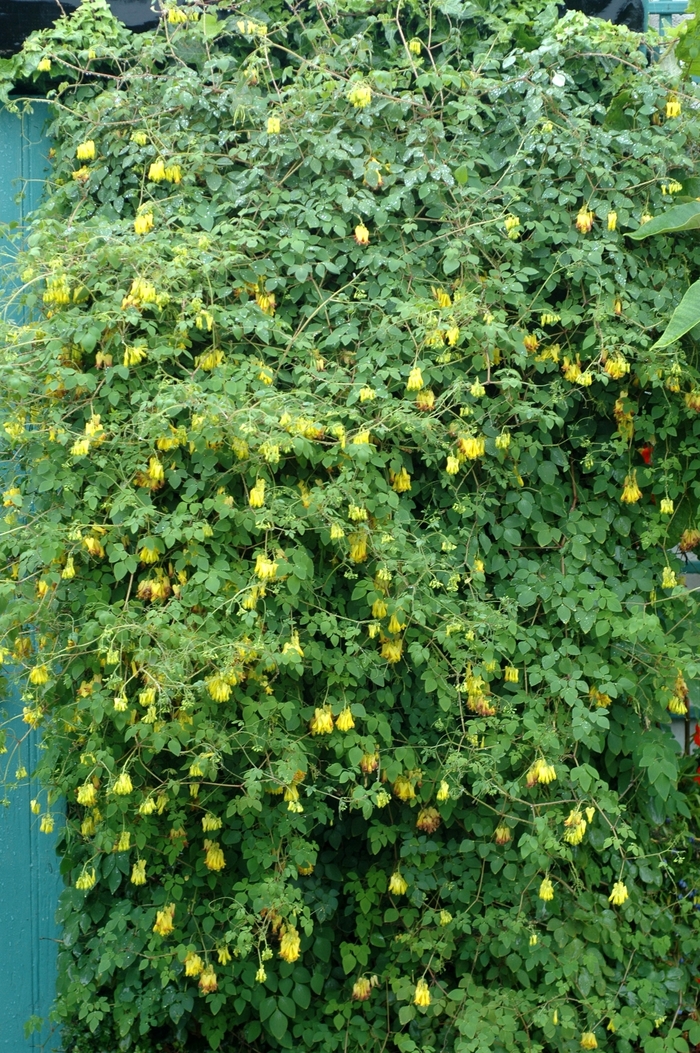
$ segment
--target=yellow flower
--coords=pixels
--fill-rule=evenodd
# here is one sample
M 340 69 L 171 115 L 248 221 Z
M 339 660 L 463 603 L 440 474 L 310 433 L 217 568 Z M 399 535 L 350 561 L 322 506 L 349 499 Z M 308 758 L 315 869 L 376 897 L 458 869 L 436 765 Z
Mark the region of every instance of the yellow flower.
M 365 445 L 370 444 L 370 434 L 369 430 L 363 429 L 356 434 L 352 441 L 356 445 Z
M 681 104 L 676 97 L 672 95 L 667 99 L 666 106 L 666 118 L 675 118 L 680 116 L 682 111 Z
M 579 845 L 582 841 L 587 827 L 587 823 L 578 809 L 573 809 L 565 821 L 566 830 L 563 837 L 564 841 L 572 845 Z
M 420 55 L 422 48 L 422 42 L 417 38 L 412 38 L 408 43 L 408 49 L 410 53 L 416 55 Z
M 475 460 L 479 457 L 484 455 L 485 449 L 485 436 L 462 436 L 458 441 L 459 448 L 464 456 L 468 459 Z
M 131 846 L 130 839 L 131 839 L 131 835 L 129 831 L 122 831 L 113 849 L 116 852 L 129 851 Z
M 33 798 L 30 803 L 30 808 L 32 813 L 36 815 L 40 814 L 41 809 L 41 805 L 39 801 Z
M 486 394 L 486 390 L 482 383 L 478 380 L 471 384 L 470 390 L 470 394 L 475 398 L 481 398 Z
M 215 971 L 211 965 L 207 965 L 204 969 L 199 978 L 199 986 L 200 990 L 203 994 L 212 993 L 218 989 L 218 983 Z
M 51 61 L 48 57 L 44 57 L 38 62 L 37 68 L 39 72 L 49 72 L 51 69 Z
M 473 563 L 473 571 L 476 573 L 483 574 L 485 571 L 485 565 L 482 559 L 476 558 Z
M 155 182 L 160 182 L 165 180 L 165 166 L 161 158 L 150 164 L 148 175 L 148 179 Z
M 30 683 L 37 686 L 46 684 L 49 680 L 49 672 L 48 667 L 44 665 L 36 666 L 30 671 L 29 678 Z
M 206 851 L 205 862 L 206 867 L 213 871 L 219 871 L 225 868 L 226 864 L 224 855 L 220 846 L 217 842 L 213 842 L 208 839 L 204 841 L 204 847 Z
M 77 788 L 77 802 L 82 805 L 90 807 L 94 806 L 97 801 L 97 792 L 95 786 L 90 782 L 86 782 Z
M 85 183 L 89 178 L 90 174 L 90 170 L 85 166 L 81 166 L 78 170 L 76 170 L 71 173 L 72 177 L 76 182 L 80 182 Z
M 93 160 L 96 155 L 95 144 L 93 140 L 87 140 L 79 144 L 76 149 L 76 158 L 80 161 L 84 161 Z
M 611 893 L 609 897 L 609 902 L 616 906 L 620 906 L 624 904 L 629 897 L 628 891 L 626 886 L 622 881 L 617 881 L 613 886 Z
M 537 782 L 546 785 L 556 780 L 557 776 L 554 766 L 543 761 L 541 761 L 539 765 L 537 776 Z
M 618 217 L 616 211 L 612 210 L 608 212 L 607 219 L 607 227 L 608 231 L 612 232 L 616 230 Z
M 576 227 L 580 233 L 588 233 L 592 229 L 594 217 L 594 213 L 586 208 L 586 206 L 582 206 L 576 218 Z
M 608 357 L 603 367 L 605 372 L 613 379 L 618 380 L 623 378 L 626 374 L 630 372 L 630 364 L 621 353 L 615 352 Z
M 395 613 L 392 615 L 388 625 L 388 629 L 390 633 L 395 634 L 399 633 L 405 626 L 400 621 Z
M 341 712 L 336 719 L 336 726 L 339 731 L 346 732 L 355 727 L 354 720 L 350 708 L 346 706 Z
M 134 229 L 136 234 L 140 235 L 144 235 L 150 232 L 154 226 L 154 218 L 152 212 L 146 212 L 137 215 L 134 220 Z
M 45 814 L 41 819 L 39 828 L 42 833 L 52 833 L 54 829 L 54 820 L 53 816 L 49 814 Z
M 401 639 L 389 639 L 382 642 L 381 653 L 382 657 L 390 664 L 396 664 L 401 660 L 403 648 L 403 644 Z
M 277 562 L 269 560 L 264 554 L 258 553 L 256 557 L 256 562 L 254 572 L 262 581 L 269 581 L 275 579 L 277 572 Z
M 211 813 L 207 813 L 202 819 L 202 826 L 203 832 L 211 832 L 222 828 L 223 822 L 221 818 Z
M 519 679 L 519 672 L 518 668 L 510 666 L 506 666 L 504 673 L 504 678 L 505 682 L 518 683 Z
M 403 466 L 398 473 L 390 473 L 392 489 L 397 493 L 407 492 L 411 490 L 411 477 Z
M 425 1007 L 429 1006 L 431 1003 L 431 997 L 428 985 L 424 979 L 420 979 L 416 986 L 414 994 L 413 1002 L 416 1006 Z
M 361 222 L 354 228 L 354 236 L 358 245 L 367 245 L 369 242 L 369 229 Z
M 584 1032 L 581 1037 L 580 1042 L 581 1049 L 590 1050 L 596 1049 L 598 1045 L 596 1037 L 593 1032 Z
M 435 402 L 435 396 L 433 391 L 429 389 L 424 389 L 417 393 L 415 403 L 417 409 L 424 412 L 430 411 L 434 408 Z
M 371 995 L 372 986 L 370 980 L 365 977 L 360 977 L 354 982 L 352 990 L 352 1000 L 364 1001 L 368 1000 Z
M 509 432 L 503 432 L 495 438 L 495 445 L 497 449 L 502 450 L 506 450 L 509 448 L 511 441 L 511 436 Z
M 405 894 L 408 888 L 408 884 L 398 870 L 391 875 L 388 888 L 390 893 L 394 895 L 401 895 Z
M 542 881 L 539 890 L 538 895 L 543 901 L 548 902 L 552 901 L 554 898 L 554 889 L 551 880 L 546 876 Z
M 312 719 L 309 726 L 312 735 L 330 734 L 334 728 L 334 724 L 332 714 L 329 709 L 324 707 L 315 709 L 314 717 Z
M 232 960 L 230 951 L 227 946 L 222 946 L 217 949 L 217 953 L 218 961 L 220 965 L 224 965 L 228 964 Z
M 279 117 L 274 116 L 270 116 L 267 120 L 267 135 L 275 135 L 280 133 L 281 129 L 281 122 Z
M 392 788 L 395 796 L 401 800 L 406 801 L 415 799 L 416 795 L 414 787 L 411 779 L 404 775 L 399 775 L 395 781 Z
M 640 500 L 643 495 L 637 484 L 636 475 L 634 471 L 625 477 L 623 491 L 620 498 L 621 502 L 630 504 L 635 503 Z
M 200 975 L 204 968 L 204 963 L 199 955 L 192 952 L 188 952 L 184 960 L 185 970 L 185 975 L 189 977 L 195 977 Z
M 451 347 L 455 346 L 459 340 L 460 330 L 458 326 L 450 326 L 445 332 L 445 337 L 447 344 Z
M 660 513 L 663 515 L 672 515 L 674 512 L 674 501 L 668 498 L 663 498 L 660 503 Z
M 138 886 L 146 884 L 146 862 L 143 858 L 134 863 L 130 879 L 131 883 Z
M 162 910 L 157 912 L 156 916 L 156 920 L 153 927 L 154 932 L 162 936 L 166 936 L 172 933 L 174 929 L 174 917 L 176 905 L 173 903 L 168 905 Z
M 256 982 L 260 983 L 264 983 L 266 981 L 267 977 L 266 971 L 263 965 L 260 965 L 257 971 L 255 976 Z
M 448 800 L 450 795 L 448 783 L 444 780 L 442 780 L 439 785 L 436 795 L 437 802 L 444 802 Z
M 512 240 L 517 240 L 519 236 L 520 218 L 514 215 L 510 214 L 505 217 L 504 224 L 508 237 Z
M 260 508 L 264 506 L 265 498 L 265 480 L 261 477 L 252 488 L 249 493 L 249 504 L 251 508 Z
M 421 369 L 418 367 L 414 367 L 410 372 L 406 386 L 407 391 L 420 391 L 424 386 L 424 382 Z
M 669 589 L 674 587 L 678 584 L 676 574 L 669 566 L 663 567 L 661 587 Z
M 142 130 L 138 130 L 131 133 L 131 141 L 142 147 L 146 145 L 148 141 L 148 137 L 146 132 Z
M 62 579 L 67 580 L 74 578 L 76 573 L 73 556 L 69 556 L 66 561 L 66 564 L 61 573 Z
M 168 23 L 175 25 L 182 24 L 187 22 L 187 14 L 176 6 L 168 8 L 167 17 Z
M 449 924 L 453 920 L 450 912 L 444 909 L 440 911 L 439 920 L 439 924 L 444 927 Z
M 497 845 L 503 845 L 511 841 L 512 836 L 510 828 L 504 823 L 499 823 L 494 832 L 494 839 Z
M 370 86 L 366 84 L 355 84 L 347 93 L 347 100 L 356 108 L 365 108 L 370 105 L 372 98 L 372 92 Z
M 377 598 L 372 605 L 372 614 L 373 618 L 380 619 L 384 618 L 389 611 L 385 602 L 382 598 Z
M 646 212 L 640 216 L 640 226 L 645 224 L 651 221 L 654 217 Z
M 125 346 L 123 357 L 123 365 L 126 367 L 137 365 L 147 357 L 147 351 L 146 347 L 142 345 L 136 346 Z
M 365 534 L 355 533 L 349 536 L 350 547 L 349 552 L 349 557 L 352 562 L 359 563 L 364 561 L 367 557 L 367 538 Z
M 88 891 L 93 888 L 96 882 L 96 875 L 94 867 L 88 870 L 86 867 L 76 881 L 75 887 L 82 891 Z
M 685 700 L 677 694 L 671 696 L 667 706 L 668 711 L 675 715 L 683 715 L 687 714 L 688 710 Z
M 300 938 L 297 929 L 293 926 L 287 926 L 281 938 L 279 955 L 283 960 L 291 963 L 297 960 L 300 955 Z
M 133 788 L 132 780 L 128 772 L 123 771 L 116 780 L 113 787 L 113 793 L 117 795 L 124 796 L 128 795 L 132 792 Z

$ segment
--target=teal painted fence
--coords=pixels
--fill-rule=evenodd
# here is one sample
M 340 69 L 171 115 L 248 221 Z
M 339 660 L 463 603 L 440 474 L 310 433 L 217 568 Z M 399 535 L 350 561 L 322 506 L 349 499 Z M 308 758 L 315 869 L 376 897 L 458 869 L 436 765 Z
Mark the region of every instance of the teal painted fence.
M 54 919 L 61 884 L 54 836 L 39 832 L 40 817 L 31 813 L 30 800 L 41 796 L 31 780 L 19 779 L 16 789 L 9 789 L 0 808 L 0 1053 L 47 1053 L 61 1047 L 60 1038 L 48 1023 L 48 1015 L 55 993 L 56 949 L 59 934 Z M 42 131 L 46 115 L 45 103 L 34 103 L 34 112 L 18 116 L 0 110 L 0 224 L 21 223 L 40 200 L 46 169 L 47 143 Z M 17 769 L 34 770 L 39 742 L 35 732 L 27 736 L 27 725 L 20 720 L 22 707 L 18 690 L 10 675 L 0 682 L 0 719 L 8 733 L 7 752 L 0 757 L 1 781 L 13 783 Z M 9 275 L 16 249 L 0 229 L 0 310 L 17 318 L 16 283 Z M 45 1019 L 42 1029 L 25 1038 L 24 1026 L 33 1016 Z M 17 467 L 0 459 L 0 482 Z

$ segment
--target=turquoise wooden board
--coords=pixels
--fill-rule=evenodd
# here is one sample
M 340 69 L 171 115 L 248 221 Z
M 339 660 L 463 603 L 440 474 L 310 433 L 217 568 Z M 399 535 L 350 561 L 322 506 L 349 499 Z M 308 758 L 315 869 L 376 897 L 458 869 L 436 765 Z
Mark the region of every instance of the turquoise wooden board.
M 48 1024 L 48 1014 L 55 995 L 56 953 L 59 934 L 54 917 L 62 884 L 54 836 L 39 832 L 40 817 L 31 814 L 30 799 L 40 797 L 45 812 L 46 800 L 26 778 L 8 793 L 0 808 L 0 1053 L 44 1053 L 61 1048 L 60 1035 Z M 22 223 L 40 199 L 47 168 L 48 143 L 43 134 L 47 104 L 37 100 L 33 112 L 20 116 L 0 111 L 0 223 Z M 20 691 L 9 673 L 0 683 L 0 718 L 8 730 L 7 753 L 0 757 L 0 773 L 11 782 L 21 765 L 31 772 L 37 761 L 38 734 L 23 738 L 28 726 L 21 721 Z M 0 308 L 17 319 L 21 313 L 12 296 L 14 283 L 6 273 L 17 250 L 0 235 Z M 45 1020 L 42 1030 L 26 1038 L 23 1025 L 34 1016 Z M 0 458 L 0 488 L 12 465 Z

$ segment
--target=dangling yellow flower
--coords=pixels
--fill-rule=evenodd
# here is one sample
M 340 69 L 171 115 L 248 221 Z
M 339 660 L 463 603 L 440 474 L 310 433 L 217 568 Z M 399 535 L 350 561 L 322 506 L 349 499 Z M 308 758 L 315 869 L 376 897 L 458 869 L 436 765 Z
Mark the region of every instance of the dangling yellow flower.
M 413 1002 L 416 1006 L 423 1007 L 428 1007 L 431 1003 L 431 997 L 429 987 L 425 980 L 421 978 L 417 983 L 414 994 Z
M 504 678 L 505 682 L 515 683 L 519 683 L 519 671 L 517 667 L 507 666 L 504 672 Z
M 154 218 L 152 212 L 144 212 L 137 215 L 134 220 L 134 230 L 137 235 L 144 235 L 150 232 L 154 226 Z
M 398 870 L 391 875 L 388 888 L 390 893 L 394 895 L 401 895 L 405 894 L 408 888 L 408 884 Z
M 36 686 L 45 685 L 49 680 L 49 671 L 48 667 L 44 665 L 36 666 L 30 671 L 29 678 L 30 683 Z
M 134 863 L 130 879 L 131 883 L 137 886 L 141 886 L 146 884 L 146 862 L 144 859 L 140 859 Z
M 174 931 L 174 917 L 176 906 L 173 902 L 162 909 L 162 910 L 157 912 L 155 923 L 153 927 L 153 931 L 162 936 L 166 936 L 170 934 Z
M 424 382 L 421 369 L 418 367 L 414 367 L 410 372 L 406 387 L 407 391 L 420 391 L 424 386 Z
M 260 508 L 264 506 L 265 498 L 265 480 L 261 477 L 252 488 L 249 493 L 249 506 L 252 508 Z
M 372 92 L 370 86 L 366 84 L 356 84 L 351 87 L 346 96 L 349 102 L 356 108 L 363 109 L 370 105 L 372 98 Z
M 97 801 L 97 792 L 95 787 L 92 782 L 86 782 L 77 788 L 77 802 L 82 805 L 90 807 L 94 806 Z
M 401 639 L 390 639 L 382 642 L 381 653 L 382 657 L 390 664 L 396 664 L 401 660 L 403 648 L 403 643 Z
M 220 965 L 225 965 L 229 963 L 232 959 L 231 954 L 227 946 L 223 946 L 217 949 L 217 953 L 218 961 Z
M 369 243 L 370 233 L 367 227 L 362 222 L 355 226 L 354 236 L 358 245 L 364 246 Z
M 671 95 L 667 100 L 666 105 L 666 117 L 669 119 L 679 117 L 682 111 L 681 104 L 675 95 Z
M 538 893 L 539 898 L 546 902 L 551 902 L 554 898 L 554 889 L 551 880 L 546 876 L 542 881 Z
M 437 801 L 442 803 L 448 800 L 450 796 L 449 785 L 445 780 L 442 780 L 439 785 L 436 795 Z
M 53 816 L 49 814 L 45 814 L 41 819 L 39 828 L 41 832 L 49 834 L 53 832 L 55 823 Z
M 585 206 L 582 206 L 576 218 L 576 227 L 580 233 L 588 233 L 592 229 L 594 217 L 594 213 Z
M 675 588 L 678 583 L 676 574 L 670 567 L 666 566 L 663 569 L 661 587 L 667 589 Z
M 596 1037 L 593 1032 L 584 1032 L 581 1037 L 580 1042 L 581 1049 L 590 1050 L 597 1049 L 598 1045 Z
M 312 735 L 330 734 L 334 728 L 334 724 L 332 714 L 329 709 L 325 708 L 316 708 L 314 715 L 309 726 Z
M 212 993 L 216 991 L 218 987 L 217 977 L 215 971 L 211 965 L 207 965 L 201 973 L 199 980 L 199 986 L 200 990 L 203 994 Z
M 660 504 L 660 514 L 665 515 L 673 515 L 674 511 L 674 501 L 668 498 L 662 498 Z
M 267 120 L 267 135 L 276 135 L 280 133 L 281 129 L 281 122 L 279 117 L 271 116 Z
M 392 489 L 397 493 L 403 493 L 411 490 L 411 477 L 403 466 L 398 473 L 390 473 Z
M 206 851 L 205 864 L 208 869 L 214 871 L 219 871 L 224 869 L 226 865 L 223 852 L 219 844 L 206 839 L 204 842 L 204 847 Z
M 87 140 L 79 144 L 76 149 L 76 158 L 80 161 L 86 161 L 95 159 L 96 153 L 95 144 L 93 140 Z
M 293 926 L 287 926 L 281 938 L 279 956 L 285 961 L 291 963 L 299 959 L 300 953 L 300 938 L 297 929 Z
M 89 869 L 85 868 L 76 881 L 75 887 L 82 891 L 88 891 L 93 888 L 96 883 L 96 875 L 94 867 Z
M 616 230 L 618 218 L 616 211 L 612 210 L 608 212 L 607 219 L 607 228 L 609 232 L 613 232 Z
M 609 902 L 616 906 L 620 906 L 624 904 L 629 897 L 629 894 L 626 886 L 622 881 L 617 881 L 613 886 L 611 893 L 609 897 Z
M 352 713 L 349 707 L 346 706 L 341 712 L 336 719 L 336 726 L 339 731 L 346 732 L 354 728 L 355 724 Z
M 184 960 L 185 968 L 185 975 L 188 976 L 195 977 L 200 975 L 204 968 L 204 963 L 199 955 L 189 951 Z
M 630 504 L 638 502 L 643 495 L 637 484 L 636 475 L 634 471 L 625 477 L 623 491 L 620 498 L 621 502 Z
M 132 780 L 128 772 L 123 771 L 116 780 L 113 787 L 114 794 L 122 796 L 128 795 L 132 792 L 133 788 Z

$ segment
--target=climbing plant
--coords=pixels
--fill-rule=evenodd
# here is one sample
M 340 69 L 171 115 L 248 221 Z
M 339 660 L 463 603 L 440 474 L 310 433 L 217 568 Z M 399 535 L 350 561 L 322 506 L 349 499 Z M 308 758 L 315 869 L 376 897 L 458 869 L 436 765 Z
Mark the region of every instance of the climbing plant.
M 687 715 L 699 641 L 696 603 L 682 576 L 684 555 L 699 543 L 700 365 L 693 333 L 662 349 L 654 345 L 700 265 L 693 231 L 635 241 L 627 236 L 669 206 L 697 196 L 697 90 L 650 64 L 639 36 L 547 5 L 336 2 L 291 6 L 276 2 L 167 7 L 157 31 L 131 36 L 98 0 L 88 0 L 2 67 L 5 103 L 16 110 L 28 82 L 51 98 L 52 165 L 44 204 L 33 216 L 15 269 L 24 324 L 4 322 L 0 369 L 4 440 L 13 457 L 4 492 L 0 629 L 5 667 L 24 687 L 22 728 L 40 728 L 44 745 L 32 821 L 51 831 L 65 802 L 59 986 L 55 1015 L 74 1050 L 300 1050 L 347 1051 L 685 1050 L 700 1041 L 696 1012 L 699 942 L 695 770 L 680 755 L 669 722 Z M 11 728 L 5 744 L 6 781 L 15 779 Z

